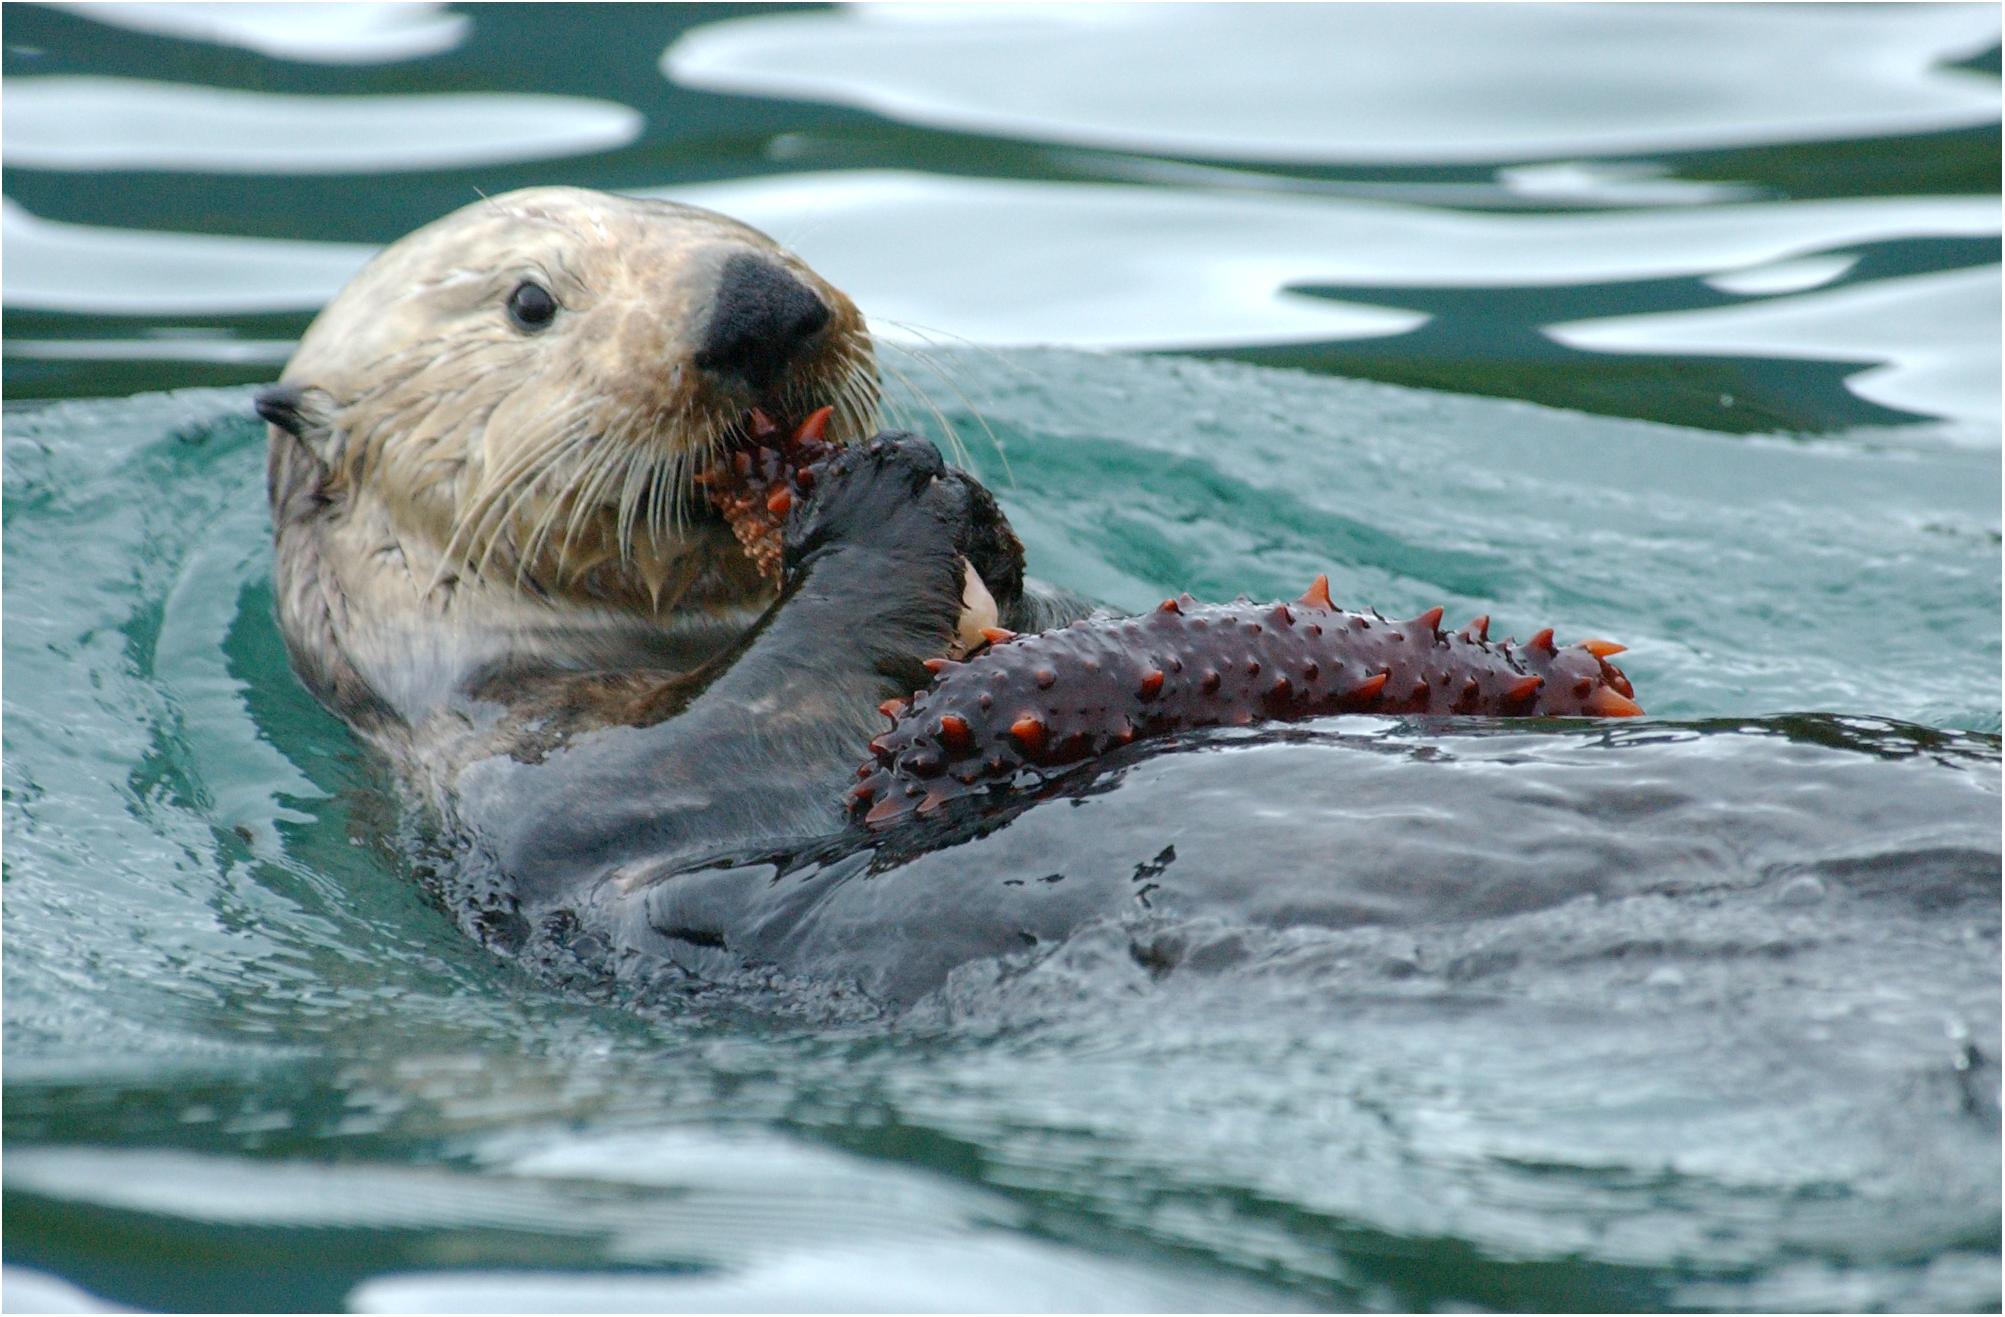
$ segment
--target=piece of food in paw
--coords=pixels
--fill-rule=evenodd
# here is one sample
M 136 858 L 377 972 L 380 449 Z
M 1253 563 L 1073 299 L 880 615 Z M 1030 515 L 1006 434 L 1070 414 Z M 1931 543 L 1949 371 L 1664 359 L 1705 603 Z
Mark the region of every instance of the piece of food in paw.
M 1337 609 L 1324 576 L 1301 599 L 1286 603 L 1199 604 L 1187 594 L 1139 617 L 1092 619 L 1024 638 L 995 630 L 987 647 L 962 663 L 936 662 L 934 682 L 907 701 L 885 706 L 893 726 L 873 740 L 848 799 L 852 814 L 874 824 L 1017 782 L 1020 775 L 1072 765 L 1145 737 L 1196 728 L 1347 713 L 1627 717 L 1642 713 L 1627 677 L 1608 660 L 1624 647 L 1598 639 L 1558 647 L 1549 628 L 1524 643 L 1489 640 L 1486 616 L 1455 632 L 1443 631 L 1439 607 L 1404 621 Z
M 989 637 L 998 630 L 999 608 L 987 585 L 972 563 L 963 560 L 964 575 L 961 612 L 957 621 L 955 636 L 949 647 L 949 657 L 961 658 L 989 644 Z

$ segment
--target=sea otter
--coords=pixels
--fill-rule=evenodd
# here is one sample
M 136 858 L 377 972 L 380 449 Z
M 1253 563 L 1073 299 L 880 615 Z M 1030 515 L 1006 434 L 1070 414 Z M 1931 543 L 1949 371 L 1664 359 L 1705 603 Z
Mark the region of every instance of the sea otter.
M 1039 634 L 1088 612 L 1084 602 L 1025 583 L 1020 549 L 994 499 L 920 438 L 877 434 L 872 343 L 852 302 L 764 235 L 719 215 L 672 204 L 545 187 L 486 199 L 416 232 L 379 254 L 313 323 L 278 383 L 264 392 L 279 624 L 303 682 L 390 762 L 428 831 L 419 867 L 465 929 L 563 981 L 662 992 L 788 988 L 786 1003 L 904 1008 L 972 969 L 1044 956 L 1090 926 L 1116 933 L 1152 977 L 1238 937 L 1498 916 L 1591 897 L 1656 896 L 1696 881 L 1767 884 L 1782 862 L 1851 874 L 1860 844 L 1926 822 L 1933 846 L 1962 846 L 1995 884 L 1996 750 L 1928 730 L 1814 718 L 1638 731 L 1381 722 L 1263 738 L 1258 731 L 1195 737 L 1184 756 L 1122 741 L 1112 715 L 1175 692 L 1146 670 L 1079 717 L 1114 746 L 1065 781 L 1058 803 L 1092 811 L 1085 830 L 1031 800 L 1017 816 L 923 817 L 931 790 L 905 780 L 915 816 L 880 836 L 846 817 L 877 770 L 922 773 L 983 710 L 973 674 L 1043 686 L 1037 656 L 1048 652 L 1093 677 L 1097 641 L 1056 639 L 941 681 L 928 717 L 878 741 L 893 763 L 870 765 L 864 748 L 936 667 L 994 628 Z M 781 580 L 769 580 L 698 483 L 763 429 L 823 410 L 832 453 L 785 516 Z M 1385 673 L 1345 675 L 1344 700 L 1366 691 L 1396 714 L 1460 705 L 1468 677 L 1435 691 L 1387 684 L 1437 675 L 1438 610 L 1383 638 Z M 1154 627 L 1207 663 L 1222 621 L 1272 632 L 1227 692 L 1242 703 L 1282 698 L 1261 657 L 1326 619 L 1327 591 L 1289 618 L 1200 614 Z M 1916 761 L 1905 774 L 1860 770 L 1890 756 Z M 1499 671 L 1500 698 L 1530 698 Z
M 704 209 L 567 188 L 537 188 L 482 200 L 419 230 L 379 253 L 313 322 L 280 378 L 256 403 L 270 430 L 268 469 L 280 625 L 295 668 L 312 692 L 382 752 L 446 828 L 496 866 L 470 922 L 486 936 L 516 927 L 519 914 L 608 882 L 629 862 L 693 857 L 826 834 L 842 825 L 839 785 L 881 720 L 878 705 L 925 682 L 925 661 L 955 652 L 972 619 L 1034 629 L 1085 610 L 1060 594 L 1023 589 L 1020 551 L 992 497 L 920 439 L 880 438 L 834 463 L 813 506 L 791 522 L 785 586 L 766 580 L 695 486 L 701 468 L 740 441 L 748 416 L 829 409 L 827 439 L 853 445 L 874 429 L 878 389 L 870 338 L 852 301 L 763 234 Z

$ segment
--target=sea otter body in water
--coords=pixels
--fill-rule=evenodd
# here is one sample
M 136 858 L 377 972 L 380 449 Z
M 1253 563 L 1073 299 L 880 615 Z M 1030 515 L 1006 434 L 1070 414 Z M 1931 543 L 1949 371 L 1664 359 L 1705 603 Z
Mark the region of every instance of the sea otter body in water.
M 1024 586 L 1020 547 L 990 495 L 910 435 L 872 438 L 878 389 L 870 338 L 850 300 L 761 233 L 696 208 L 560 188 L 523 191 L 470 205 L 387 248 L 322 313 L 258 408 L 268 421 L 280 622 L 297 670 L 319 698 L 386 754 L 456 855 L 449 902 L 481 937 L 519 945 L 545 927 L 634 925 L 668 875 L 752 849 L 783 850 L 837 834 L 863 801 L 849 787 L 889 712 L 971 648 L 1080 618 L 1083 604 Z M 1246 720 L 1271 685 L 1202 683 L 1195 668 L 1157 703 L 1183 712 L 1164 727 Z M 1486 645 L 1485 709 L 1531 713 L 1536 677 Z M 1336 702 L 1296 712 L 1376 708 L 1391 666 L 1346 673 L 1341 655 L 1323 654 Z M 783 480 L 772 475 L 777 418 L 808 418 Z M 934 797 L 911 786 L 883 793 L 871 821 Z M 991 647 L 990 666 L 1006 674 L 1019 650 Z M 1023 748 L 1020 717 L 994 733 Z M 894 767 L 925 771 L 924 744 Z M 1189 645 L 1206 623 L 1193 617 L 1174 639 Z M 1271 624 L 1256 659 L 1288 632 Z
M 698 474 L 743 441 L 749 418 L 827 410 L 826 440 L 850 445 L 873 430 L 878 389 L 870 340 L 851 301 L 763 235 L 717 214 L 676 205 L 553 187 L 494 197 L 444 218 L 382 251 L 314 321 L 280 380 L 257 403 L 269 426 L 279 621 L 296 669 L 315 694 L 381 751 L 447 830 L 493 866 L 466 918 L 482 934 L 514 938 L 527 911 L 620 881 L 621 867 L 822 835 L 842 825 L 840 787 L 882 721 L 877 706 L 926 682 L 925 662 L 960 651 L 971 624 L 1035 629 L 1084 611 L 1059 597 L 1023 590 L 1019 551 L 991 497 L 921 441 L 881 442 L 850 454 L 788 526 L 790 566 L 783 589 L 767 578 L 697 487 Z
M 877 389 L 870 337 L 850 300 L 756 230 L 694 208 L 551 187 L 495 197 L 444 218 L 384 250 L 323 312 L 258 408 L 268 421 L 279 622 L 301 679 L 389 761 L 429 822 L 439 895 L 471 933 L 559 975 L 670 986 L 754 979 L 857 984 L 877 1003 L 914 1001 L 960 965 L 1048 946 L 1090 923 L 1187 915 L 1274 927 L 1386 918 L 1388 897 L 1345 886 L 1395 874 L 1415 917 L 1453 914 L 1457 900 L 1547 902 L 1655 873 L 1688 842 L 1677 801 L 1716 822 L 1722 774 L 1767 781 L 1776 752 L 1755 736 L 1687 762 L 1663 734 L 1626 746 L 1546 735 L 1507 750 L 1511 787 L 1487 770 L 1481 731 L 1413 747 L 1374 733 L 1321 760 L 1288 837 L 1234 840 L 1200 864 L 1201 837 L 1163 843 L 1184 805 L 1086 840 L 1063 872 L 996 815 L 941 834 L 940 785 L 1004 791 L 1105 752 L 1115 772 L 1146 761 L 1136 735 L 1266 717 L 1352 711 L 1634 713 L 1607 644 L 1493 646 L 1477 626 L 1446 635 L 1435 613 L 1402 624 L 1333 610 L 1326 592 L 1287 606 L 1183 606 L 1140 620 L 1085 617 L 1084 603 L 1024 583 L 1020 547 L 990 495 L 912 436 L 874 437 Z M 1655 833 L 1601 767 L 1613 753 L 1651 756 Z M 813 431 L 816 457 L 774 475 L 772 434 Z M 1522 882 L 1492 856 L 1513 846 L 1566 857 Z M 1858 817 L 1901 806 L 1899 792 L 1855 790 Z M 1746 855 L 1777 813 L 1730 821 Z M 987 863 L 940 843 L 980 836 Z M 1825 799 L 1852 798 L 1835 768 Z M 1416 830 L 1409 808 L 1424 798 L 1431 822 Z

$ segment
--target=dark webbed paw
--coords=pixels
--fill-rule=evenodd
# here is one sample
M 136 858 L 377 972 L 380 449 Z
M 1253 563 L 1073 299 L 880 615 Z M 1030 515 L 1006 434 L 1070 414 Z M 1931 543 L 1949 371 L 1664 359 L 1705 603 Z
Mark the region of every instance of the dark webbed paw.
M 954 530 L 965 517 L 958 492 L 940 484 L 948 469 L 936 448 L 929 441 L 911 435 L 883 434 L 839 450 L 809 469 L 811 480 L 806 497 L 796 500 L 783 532 L 788 574 L 821 552 L 842 547 L 924 548 L 912 538 L 951 544 Z
M 955 471 L 949 475 L 965 487 L 969 503 L 968 534 L 961 544 L 962 552 L 992 594 L 998 606 L 1007 610 L 1022 598 L 1024 578 L 1024 549 L 993 496 L 985 487 L 963 472 Z
M 992 496 L 975 479 L 948 467 L 932 442 L 908 433 L 887 433 L 845 448 L 812 469 L 806 496 L 795 503 L 785 529 L 784 577 L 791 583 L 821 556 L 847 549 L 867 549 L 884 569 L 907 565 L 921 572 L 945 571 L 958 597 L 964 562 L 972 566 L 1000 606 L 1011 604 L 1022 590 L 1022 548 Z

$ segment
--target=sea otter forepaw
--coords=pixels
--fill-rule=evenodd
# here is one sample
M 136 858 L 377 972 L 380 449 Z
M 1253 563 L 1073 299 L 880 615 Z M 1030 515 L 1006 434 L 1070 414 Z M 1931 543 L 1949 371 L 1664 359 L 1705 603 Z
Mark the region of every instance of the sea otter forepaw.
M 790 573 L 820 552 L 846 547 L 871 546 L 899 558 L 972 558 L 980 570 L 1005 556 L 995 547 L 999 532 L 1015 543 L 988 493 L 966 475 L 949 469 L 934 444 L 914 434 L 889 433 L 843 448 L 815 467 L 804 496 L 793 501 L 785 527 L 785 564 Z

